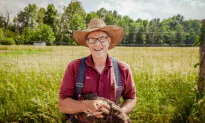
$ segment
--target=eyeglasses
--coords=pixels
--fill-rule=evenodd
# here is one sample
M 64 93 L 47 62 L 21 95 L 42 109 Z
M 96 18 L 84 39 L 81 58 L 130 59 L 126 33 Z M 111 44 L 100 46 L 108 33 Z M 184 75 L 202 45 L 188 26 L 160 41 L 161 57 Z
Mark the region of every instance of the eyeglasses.
M 89 38 L 87 39 L 90 44 L 95 44 L 97 40 L 101 43 L 103 43 L 107 41 L 108 36 L 104 37 L 94 38 Z

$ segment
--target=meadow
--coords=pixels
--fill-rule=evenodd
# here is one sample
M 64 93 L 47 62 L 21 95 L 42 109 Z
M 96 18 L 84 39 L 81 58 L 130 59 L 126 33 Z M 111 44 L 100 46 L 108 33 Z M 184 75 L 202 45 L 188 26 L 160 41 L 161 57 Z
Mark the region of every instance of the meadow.
M 196 102 L 196 88 L 198 76 L 198 67 L 193 67 L 199 60 L 199 47 L 117 47 L 109 51 L 110 56 L 112 56 L 120 60 L 127 62 L 130 66 L 135 80 L 137 103 L 135 108 L 131 114 L 129 115 L 133 122 L 155 122 L 159 123 L 180 122 L 202 122 L 203 118 L 199 115 L 201 111 L 200 103 Z M 23 46 L 0 46 L 0 122 L 32 122 L 36 123 L 43 122 L 65 122 L 65 116 L 59 112 L 57 105 L 59 88 L 63 74 L 69 62 L 75 59 L 81 58 L 89 55 L 89 51 L 87 48 L 79 46 L 49 46 L 45 47 Z

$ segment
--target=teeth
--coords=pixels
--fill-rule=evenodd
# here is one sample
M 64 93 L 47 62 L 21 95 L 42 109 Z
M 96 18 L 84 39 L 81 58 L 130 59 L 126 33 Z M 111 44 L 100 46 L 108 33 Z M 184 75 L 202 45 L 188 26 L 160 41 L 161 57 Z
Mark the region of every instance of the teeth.
M 102 49 L 97 50 L 97 49 L 94 50 L 99 51 Z

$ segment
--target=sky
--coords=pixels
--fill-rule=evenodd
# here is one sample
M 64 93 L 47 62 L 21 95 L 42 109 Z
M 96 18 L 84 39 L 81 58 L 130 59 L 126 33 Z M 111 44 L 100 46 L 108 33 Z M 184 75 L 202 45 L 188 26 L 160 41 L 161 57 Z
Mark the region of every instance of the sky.
M 138 18 L 150 20 L 154 18 L 166 19 L 175 15 L 180 14 L 184 16 L 186 20 L 191 19 L 198 19 L 200 20 L 205 19 L 205 0 L 79 0 L 82 4 L 84 10 L 88 13 L 92 11 L 96 11 L 103 7 L 107 10 L 115 10 L 121 15 L 126 15 L 135 20 L 139 19 Z M 38 7 L 42 7 L 46 8 L 49 3 L 53 3 L 57 10 L 62 13 L 63 12 L 63 8 L 64 6 L 68 6 L 71 0 L 0 0 L 0 14 L 1 14 L 5 15 L 5 11 L 9 11 L 10 15 L 12 18 L 17 15 L 17 13 L 25 8 L 29 3 L 33 4 L 35 3 Z

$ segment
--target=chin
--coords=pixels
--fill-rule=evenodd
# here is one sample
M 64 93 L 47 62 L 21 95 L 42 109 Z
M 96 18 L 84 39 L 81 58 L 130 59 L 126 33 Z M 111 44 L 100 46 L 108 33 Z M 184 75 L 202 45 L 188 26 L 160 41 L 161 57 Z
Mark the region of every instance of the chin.
M 105 53 L 93 53 L 92 56 L 98 58 L 104 57 L 107 56 Z

